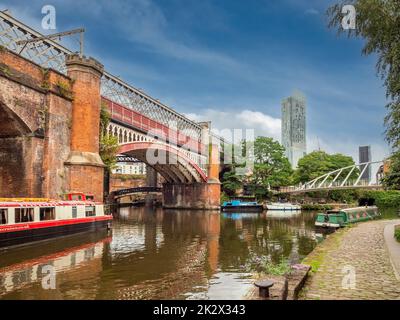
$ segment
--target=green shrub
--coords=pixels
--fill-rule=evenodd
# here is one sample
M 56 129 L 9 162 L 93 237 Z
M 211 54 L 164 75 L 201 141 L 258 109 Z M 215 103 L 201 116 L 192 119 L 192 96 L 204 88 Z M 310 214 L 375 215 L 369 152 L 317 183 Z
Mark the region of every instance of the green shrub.
M 220 198 L 220 203 L 223 204 L 223 202 L 228 201 L 229 201 L 229 197 L 226 193 L 222 192 Z
M 259 254 L 251 253 L 248 260 L 243 267 L 246 272 L 256 272 L 263 273 L 271 275 L 282 276 L 290 273 L 291 267 L 288 261 L 281 256 L 279 263 L 273 263 L 270 258 L 270 257 L 258 255 Z
M 285 260 L 282 258 L 280 262 L 277 264 L 273 264 L 272 262 L 268 262 L 264 265 L 265 273 L 272 275 L 281 276 L 286 275 L 290 273 L 291 269 L 290 265 L 287 260 Z
M 301 204 L 301 209 L 304 210 L 319 210 L 323 211 L 327 210 L 331 210 L 333 209 L 331 205 L 323 204 L 303 204 L 302 206 Z
M 395 230 L 395 231 L 394 235 L 397 241 L 400 242 L 400 227 L 397 227 Z
M 385 191 L 381 190 L 383 191 L 364 191 L 360 196 L 360 197 L 364 197 L 371 198 L 375 199 L 375 202 L 378 207 L 400 207 L 400 191 L 395 190 L 391 190 Z

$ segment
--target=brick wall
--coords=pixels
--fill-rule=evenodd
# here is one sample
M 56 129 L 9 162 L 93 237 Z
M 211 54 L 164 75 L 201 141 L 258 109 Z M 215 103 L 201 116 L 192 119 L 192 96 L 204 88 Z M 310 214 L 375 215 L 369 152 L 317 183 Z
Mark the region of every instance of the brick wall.
M 38 65 L 18 55 L 0 47 L 0 197 L 43 197 L 58 198 L 69 188 L 64 165 L 70 151 L 70 135 L 72 100 L 70 78 L 53 70 L 44 69 Z

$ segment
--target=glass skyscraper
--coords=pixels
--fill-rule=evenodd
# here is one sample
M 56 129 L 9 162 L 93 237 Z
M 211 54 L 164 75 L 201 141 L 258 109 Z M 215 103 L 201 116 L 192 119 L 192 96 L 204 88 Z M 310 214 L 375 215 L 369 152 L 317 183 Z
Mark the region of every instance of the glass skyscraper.
M 282 109 L 281 142 L 285 149 L 285 153 L 291 164 L 292 168 L 296 168 L 299 159 L 306 155 L 306 97 L 300 92 L 295 92 L 293 95 L 287 98 L 282 101 Z
M 370 162 L 371 160 L 371 147 L 369 146 L 359 146 L 359 163 L 363 163 Z M 361 180 L 363 180 L 370 181 L 371 177 L 371 164 L 363 173 Z M 365 164 L 364 166 L 360 166 L 360 171 L 363 171 Z

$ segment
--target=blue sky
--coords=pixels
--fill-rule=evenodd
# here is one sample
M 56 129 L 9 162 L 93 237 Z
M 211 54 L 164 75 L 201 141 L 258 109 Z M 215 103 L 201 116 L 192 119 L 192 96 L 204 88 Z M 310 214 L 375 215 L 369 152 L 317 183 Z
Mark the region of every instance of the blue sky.
M 82 26 L 86 28 L 85 39 L 85 54 L 93 56 L 103 63 L 108 71 L 120 77 L 177 110 L 196 120 L 212 120 L 214 128 L 256 128 L 256 133 L 280 138 L 281 100 L 299 88 L 307 97 L 307 122 L 308 152 L 319 146 L 329 152 L 341 152 L 352 155 L 358 161 L 357 151 L 358 145 L 371 144 L 374 159 L 379 160 L 389 152 L 384 140 L 385 91 L 375 71 L 376 56 L 365 57 L 361 55 L 363 41 L 336 36 L 336 32 L 327 28 L 326 8 L 335 1 L 327 0 L 273 0 L 227 1 L 197 0 L 65 1 L 29 1 L 3 0 L 0 4 L 0 9 L 9 8 L 15 17 L 40 30 L 42 16 L 41 9 L 44 4 L 53 4 L 57 11 L 57 32 Z M 77 51 L 77 42 L 70 39 L 66 44 Z

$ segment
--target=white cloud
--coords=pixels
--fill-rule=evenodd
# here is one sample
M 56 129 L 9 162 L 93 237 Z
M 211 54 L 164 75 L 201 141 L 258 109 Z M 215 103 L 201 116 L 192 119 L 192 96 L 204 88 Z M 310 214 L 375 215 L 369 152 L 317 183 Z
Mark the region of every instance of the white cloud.
M 211 109 L 207 109 L 200 113 L 189 113 L 185 114 L 188 118 L 198 122 L 203 121 L 211 121 L 211 127 L 220 131 L 226 129 L 254 129 L 256 136 L 261 135 L 271 137 L 280 142 L 281 130 L 281 119 L 273 117 L 267 114 L 257 111 L 246 109 L 236 113 L 227 111 L 220 111 Z M 350 137 L 346 140 L 340 139 L 340 140 L 332 138 L 328 139 L 319 137 L 311 133 L 307 138 L 307 151 L 310 152 L 320 149 L 325 151 L 330 154 L 337 153 L 341 153 L 353 157 L 354 161 L 358 164 L 358 147 L 362 145 L 371 145 L 371 151 L 372 161 L 380 161 L 389 156 L 390 152 L 389 148 L 386 144 L 375 141 L 368 142 L 361 140 L 361 137 L 356 136 Z
M 246 109 L 239 112 L 221 111 L 211 109 L 207 109 L 201 114 L 190 113 L 185 115 L 189 118 L 197 122 L 202 121 L 211 121 L 211 127 L 221 132 L 223 129 L 242 129 L 240 130 L 250 129 L 254 129 L 254 136 L 259 136 L 259 135 L 271 137 L 279 141 L 280 141 L 281 129 L 281 119 L 273 117 L 258 111 L 254 111 Z M 246 133 L 243 130 L 243 135 Z

